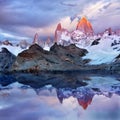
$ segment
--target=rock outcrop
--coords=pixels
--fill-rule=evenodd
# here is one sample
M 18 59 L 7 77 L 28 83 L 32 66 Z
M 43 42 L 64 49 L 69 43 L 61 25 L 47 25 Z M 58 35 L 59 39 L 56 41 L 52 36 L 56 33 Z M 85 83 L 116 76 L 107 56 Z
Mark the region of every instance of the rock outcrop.
M 14 64 L 13 65 L 12 70 L 20 71 L 24 70 L 31 71 L 60 71 L 75 70 L 79 70 L 81 66 L 84 66 L 87 62 L 88 64 L 89 60 L 83 60 L 82 57 L 83 56 L 87 54 L 87 50 L 78 48 L 74 45 L 70 45 L 65 47 L 60 45 L 54 44 L 51 48 L 49 52 L 44 50 L 39 46 L 37 44 L 33 44 L 29 49 L 24 51 L 18 55 L 16 60 Z
M 120 73 L 120 55 L 115 58 L 117 59 L 113 62 L 109 64 L 91 65 L 89 64 L 90 60 L 91 59 L 83 59 L 82 57 L 86 55 L 89 52 L 85 49 L 81 49 L 72 44 L 68 46 L 63 46 L 59 45 L 58 46 L 56 42 L 50 49 L 50 51 L 45 51 L 43 48 L 36 44 L 34 44 L 31 46 L 26 50 L 20 53 L 19 53 L 17 57 L 15 56 L 11 53 L 5 48 L 2 48 L 2 50 L 0 53 L 0 71 L 5 72 L 11 72 L 15 71 L 20 72 L 33 72 L 52 71 L 56 71 L 54 72 L 63 71 L 61 72 L 70 71 L 80 71 L 86 73 L 94 73 L 105 72 L 105 73 L 109 72 L 116 73 Z
M 24 71 L 28 72 L 51 71 L 63 71 L 61 72 L 68 71 L 73 71 L 90 72 L 106 72 L 107 74 L 108 70 L 110 72 L 115 72 L 119 73 L 120 69 L 120 61 L 118 61 L 118 60 L 110 64 L 91 65 L 89 65 L 90 59 L 82 59 L 82 57 L 86 55 L 89 52 L 85 49 L 81 49 L 72 44 L 68 46 L 64 46 L 58 45 L 57 44 L 56 42 L 50 49 L 50 51 L 46 51 L 38 45 L 36 44 L 32 45 L 29 49 L 24 51 L 18 55 L 16 60 L 14 64 L 12 66 L 12 71 Z
M 7 40 L 6 40 L 2 42 L 3 45 L 7 45 L 8 47 L 8 45 L 13 46 L 13 44 Z
M 2 51 L 0 53 L 0 71 L 5 72 L 5 71 L 9 71 L 10 70 L 12 65 L 15 61 L 16 60 L 16 56 L 9 52 L 6 48 L 2 48 Z
M 112 72 L 120 73 L 120 55 L 118 55 L 115 59 L 115 61 L 109 65 L 109 66 L 108 70 Z

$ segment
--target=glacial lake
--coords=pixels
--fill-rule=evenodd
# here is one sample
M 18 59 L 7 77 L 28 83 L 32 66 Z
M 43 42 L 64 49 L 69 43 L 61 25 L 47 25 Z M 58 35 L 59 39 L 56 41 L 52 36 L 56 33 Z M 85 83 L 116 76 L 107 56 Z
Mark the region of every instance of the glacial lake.
M 74 73 L 59 73 L 50 74 L 52 73 L 34 74 L 21 74 L 17 73 L 12 75 L 10 74 L 0 74 L 0 120 L 120 120 L 120 75 L 115 75 L 86 74 Z

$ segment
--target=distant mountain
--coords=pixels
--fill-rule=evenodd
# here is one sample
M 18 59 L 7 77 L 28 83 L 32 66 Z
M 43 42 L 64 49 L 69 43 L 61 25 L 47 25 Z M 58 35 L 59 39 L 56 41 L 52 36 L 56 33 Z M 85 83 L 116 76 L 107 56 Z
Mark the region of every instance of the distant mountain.
M 56 29 L 55 31 L 55 35 L 54 39 L 55 39 L 54 41 L 58 44 L 65 46 L 67 46 L 71 44 L 73 44 L 77 42 L 80 42 L 81 46 L 83 46 L 89 44 L 91 38 L 89 37 L 92 37 L 94 34 L 94 32 L 91 24 L 84 16 L 78 23 L 76 26 L 76 30 L 71 31 L 71 32 L 66 29 L 62 28 L 62 27 L 61 23 L 58 24 Z
M 28 44 L 25 40 L 21 41 L 17 46 L 13 45 L 8 41 L 0 42 L 0 48 L 4 47 L 6 48 L 15 55 L 17 56 L 18 54 L 19 53 L 26 49 L 31 45 L 36 45 L 36 44 L 42 48 L 40 50 L 44 51 L 44 50 L 49 51 L 49 53 L 45 54 L 45 58 L 46 58 L 46 55 L 48 55 L 47 57 L 53 59 L 54 58 L 53 62 L 55 63 L 57 69 L 58 65 L 57 63 L 59 60 L 60 66 L 59 64 L 59 68 L 61 68 L 61 63 L 62 63 L 66 66 L 67 62 L 63 62 L 63 59 L 68 62 L 72 61 L 73 63 L 73 60 L 76 65 L 79 64 L 80 64 L 84 62 L 90 65 L 95 65 L 110 64 L 116 61 L 116 57 L 120 54 L 120 29 L 113 31 L 112 28 L 108 28 L 103 32 L 98 34 L 94 34 L 93 27 L 92 29 L 92 24 L 84 17 L 77 23 L 76 28 L 76 29 L 72 31 L 70 31 L 62 27 L 61 23 L 59 23 L 56 27 L 55 33 L 54 36 L 54 40 L 52 40 L 49 36 L 48 39 L 46 41 L 42 39 L 39 39 L 39 37 L 37 33 L 35 35 L 32 44 Z M 89 52 L 86 53 L 85 56 L 76 56 L 78 55 L 77 51 L 71 52 L 72 51 L 68 49 L 78 49 L 76 48 L 84 49 Z M 42 58 L 44 62 L 48 64 L 52 65 L 48 59 L 47 60 L 45 59 L 43 58 L 44 54 L 44 52 L 43 51 L 42 56 Z M 55 51 L 51 51 L 54 47 Z M 38 52 L 40 52 L 38 55 L 39 57 L 41 52 L 41 51 Z M 33 53 L 36 51 L 32 51 Z M 62 61 L 60 61 L 60 57 L 61 59 Z M 70 67 L 72 66 L 70 63 Z M 37 57 L 35 56 L 34 56 L 35 58 Z M 119 66 L 119 64 L 116 65 Z M 54 68 L 53 66 L 52 70 Z M 70 48 L 68 47 L 71 46 Z M 27 54 L 29 53 L 24 53 Z M 88 60 L 90 61 L 85 61 Z M 45 67 L 48 65 L 44 66 Z M 64 68 L 67 69 L 66 67 Z M 60 55 L 59 53 L 60 51 Z M 62 52 L 62 56 L 61 54 Z
M 39 39 L 37 32 L 34 36 L 33 44 L 39 44 L 39 40 L 38 37 Z
M 61 24 L 60 22 L 57 26 L 57 27 L 55 31 L 55 39 L 54 37 L 56 43 L 58 40 L 59 33 L 61 32 L 62 28 Z
M 93 35 L 94 32 L 91 24 L 86 18 L 87 17 L 83 17 L 78 23 L 76 29 L 77 30 L 79 30 L 83 32 L 84 34 L 89 35 Z

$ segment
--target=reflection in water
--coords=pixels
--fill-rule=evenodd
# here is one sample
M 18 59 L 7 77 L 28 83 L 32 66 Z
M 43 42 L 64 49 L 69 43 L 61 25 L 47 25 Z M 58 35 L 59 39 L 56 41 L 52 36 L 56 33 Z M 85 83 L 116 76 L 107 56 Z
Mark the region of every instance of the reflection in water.
M 83 107 L 85 109 L 87 109 L 88 105 L 91 104 L 93 96 L 87 95 L 85 95 L 84 98 L 80 99 L 82 98 L 77 98 L 79 105 Z
M 59 89 L 57 91 L 57 96 L 61 104 L 62 102 L 63 104 L 63 101 L 66 97 L 66 99 L 70 97 L 71 96 L 77 99 L 77 100 L 79 104 L 79 105 L 83 107 L 83 109 L 87 109 L 88 105 L 91 104 L 93 97 L 95 94 L 93 90 L 89 89 L 84 87 L 85 88 L 80 88 L 75 90 L 69 89 L 71 90 Z
M 22 84 L 14 80 L 13 84 L 11 79 L 10 84 L 9 83 L 7 78 L 7 84 L 3 84 L 3 80 L 1 78 L 0 81 L 1 84 L 0 89 L 0 120 L 54 120 L 119 120 L 120 116 L 120 85 L 120 81 L 117 79 L 120 77 L 106 76 L 89 76 L 89 80 L 88 78 L 84 80 L 82 76 L 82 84 L 85 82 L 87 84 L 85 85 L 80 85 L 80 87 L 77 86 L 76 88 L 70 87 L 60 87 L 61 86 L 68 86 L 68 82 L 63 85 L 63 83 L 58 87 L 59 86 L 55 87 L 52 86 L 56 84 L 52 84 L 53 82 L 50 83 L 53 85 L 34 86 L 33 88 L 31 81 L 27 82 L 29 81 L 24 77 L 25 81 L 24 80 L 25 84 L 24 85 L 22 80 Z M 77 80 L 81 77 L 76 76 Z M 77 82 L 76 84 L 80 84 L 81 82 L 79 83 Z M 67 80 L 70 82 L 72 81 Z

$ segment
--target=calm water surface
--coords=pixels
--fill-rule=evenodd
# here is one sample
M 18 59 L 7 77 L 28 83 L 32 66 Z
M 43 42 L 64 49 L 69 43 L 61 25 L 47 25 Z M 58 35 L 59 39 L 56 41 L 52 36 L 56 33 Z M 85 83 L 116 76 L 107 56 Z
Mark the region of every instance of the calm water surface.
M 31 80 L 29 84 L 29 82 L 22 83 L 19 81 L 15 81 L 11 82 L 11 78 L 9 78 L 10 76 L 6 80 L 7 84 L 3 83 L 3 79 L 1 76 L 0 78 L 1 82 L 0 89 L 0 120 L 120 120 L 120 85 L 119 76 L 90 76 L 86 78 L 80 78 L 78 75 L 77 79 L 82 79 L 82 85 L 79 87 L 77 86 L 76 88 L 55 86 L 53 88 L 52 82 L 49 84 L 43 86 L 31 87 L 32 83 Z M 76 84 L 81 84 L 81 83 L 77 82 Z M 9 79 L 10 79 L 10 83 L 8 84 Z M 5 76 L 4 79 L 6 79 L 7 78 Z M 85 84 L 83 86 L 83 83 L 87 83 Z

